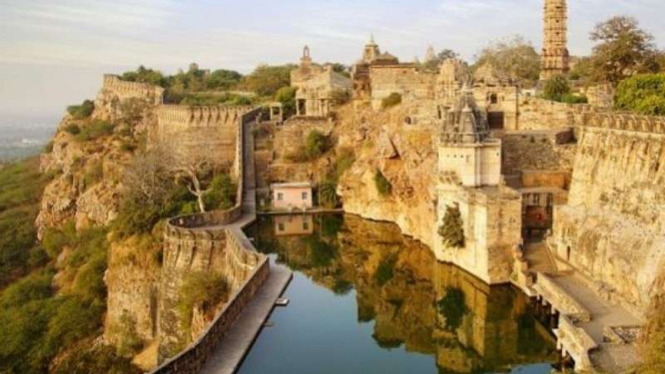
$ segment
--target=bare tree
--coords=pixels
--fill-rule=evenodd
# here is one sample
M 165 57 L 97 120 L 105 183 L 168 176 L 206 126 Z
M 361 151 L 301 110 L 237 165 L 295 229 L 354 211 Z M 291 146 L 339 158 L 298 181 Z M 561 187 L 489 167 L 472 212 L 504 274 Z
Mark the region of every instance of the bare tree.
M 158 205 L 164 203 L 168 196 L 170 190 L 173 185 L 173 172 L 169 170 L 168 163 L 169 154 L 164 148 L 156 147 L 147 152 L 137 155 L 133 160 L 131 165 L 126 169 L 123 180 L 123 183 L 128 190 L 130 197 L 146 203 L 146 205 Z
M 212 191 L 208 183 L 210 178 L 213 173 L 215 165 L 212 159 L 208 156 L 198 152 L 178 152 L 169 159 L 172 170 L 177 180 L 184 182 L 189 192 L 196 197 L 200 212 L 206 212 L 204 197 Z

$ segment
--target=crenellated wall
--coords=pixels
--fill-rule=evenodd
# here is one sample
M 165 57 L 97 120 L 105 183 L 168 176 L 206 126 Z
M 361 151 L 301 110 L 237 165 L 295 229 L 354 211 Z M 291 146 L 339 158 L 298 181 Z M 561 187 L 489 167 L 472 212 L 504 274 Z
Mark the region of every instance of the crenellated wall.
M 123 81 L 116 75 L 108 74 L 104 76 L 103 81 L 102 92 L 113 94 L 120 100 L 135 98 L 147 99 L 152 104 L 157 105 L 161 105 L 163 101 L 164 88 L 146 83 Z
M 173 218 L 168 222 L 165 230 L 162 274 L 160 282 L 159 328 L 160 358 L 172 356 L 188 340 L 177 311 L 177 306 L 181 297 L 180 290 L 188 275 L 194 272 L 217 273 L 225 277 L 230 287 L 232 297 L 202 334 L 182 352 L 162 364 L 152 373 L 196 373 L 205 362 L 209 354 L 257 291 L 269 275 L 269 262 L 266 256 L 257 252 L 242 231 L 242 225 L 252 223 L 252 211 L 243 211 L 243 203 L 246 190 L 254 187 L 245 185 L 245 173 L 251 178 L 251 172 L 245 171 L 245 161 L 242 156 L 244 149 L 245 137 L 253 135 L 238 131 L 235 140 L 235 148 L 238 170 L 243 171 L 238 183 L 238 196 L 235 206 L 225 211 L 218 211 Z M 261 108 L 246 112 L 238 117 L 238 127 L 243 129 L 260 114 Z M 242 218 L 243 224 L 236 223 Z M 244 215 L 250 215 L 248 220 Z
M 253 108 L 246 106 L 195 107 L 176 105 L 164 105 L 159 108 L 158 115 L 158 126 L 150 137 L 151 146 L 160 145 L 184 157 L 196 157 L 209 159 L 217 165 L 223 167 L 229 167 L 236 162 L 236 140 L 241 117 Z

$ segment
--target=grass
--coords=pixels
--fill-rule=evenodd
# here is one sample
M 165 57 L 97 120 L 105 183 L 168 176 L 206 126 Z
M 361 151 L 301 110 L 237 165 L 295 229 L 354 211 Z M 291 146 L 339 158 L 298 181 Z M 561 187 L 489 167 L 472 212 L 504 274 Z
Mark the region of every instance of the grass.
M 48 179 L 39 173 L 39 158 L 32 158 L 24 161 L 12 164 L 0 170 L 0 290 L 13 280 L 26 274 L 32 269 L 43 265 L 44 259 L 43 251 L 37 242 L 34 222 L 39 211 L 39 205 L 42 191 Z

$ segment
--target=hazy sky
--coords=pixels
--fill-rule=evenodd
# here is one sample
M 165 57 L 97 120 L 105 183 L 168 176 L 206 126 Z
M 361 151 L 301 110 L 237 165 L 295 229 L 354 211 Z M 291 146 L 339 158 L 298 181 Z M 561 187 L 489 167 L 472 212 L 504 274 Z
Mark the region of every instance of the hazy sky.
M 430 43 L 437 49 L 452 48 L 469 60 L 490 41 L 515 34 L 523 35 L 539 48 L 541 40 L 542 0 L 247 0 L 226 1 L 216 0 L 0 0 L 0 125 L 14 118 L 59 118 L 66 105 L 94 97 L 101 84 L 103 72 L 123 72 L 142 64 L 170 73 L 195 61 L 203 68 L 231 68 L 247 73 L 260 63 L 284 63 L 297 61 L 305 44 L 311 47 L 313 60 L 352 63 L 360 57 L 362 47 L 372 32 L 381 47 L 405 61 L 422 56 Z M 665 44 L 665 0 L 569 0 L 569 36 L 571 53 L 577 55 L 588 54 L 591 46 L 587 35 L 595 23 L 618 13 L 638 17 L 643 27 L 655 35 L 661 49 Z

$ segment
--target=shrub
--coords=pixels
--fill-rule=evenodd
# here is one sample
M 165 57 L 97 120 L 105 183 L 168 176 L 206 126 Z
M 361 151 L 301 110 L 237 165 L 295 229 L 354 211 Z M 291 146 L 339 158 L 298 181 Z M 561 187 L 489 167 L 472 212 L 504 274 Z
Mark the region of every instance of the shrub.
M 379 194 L 383 196 L 387 196 L 391 194 L 392 192 L 392 186 L 391 184 L 382 173 L 378 168 L 375 172 L 374 179 L 375 185 Z
M 103 180 L 103 164 L 101 160 L 99 160 L 92 163 L 87 169 L 83 179 L 85 188 L 87 189 Z
M 17 281 L 6 288 L 0 295 L 0 309 L 6 309 L 12 307 L 20 307 L 30 302 L 34 301 L 47 299 L 51 297 L 53 293 L 51 285 L 54 273 L 50 271 L 42 271 L 30 275 Z
M 355 161 L 355 155 L 353 151 L 349 149 L 345 149 L 340 151 L 335 161 L 334 166 L 334 174 L 331 179 L 336 182 L 337 182 L 346 171 L 351 168 Z
M 62 229 L 58 228 L 48 227 L 45 230 L 42 242 L 42 246 L 50 258 L 54 259 L 61 253 L 65 246 L 74 244 L 76 240 L 76 235 L 75 224 L 73 220 L 70 220 L 64 225 Z
M 588 99 L 586 96 L 580 95 L 568 94 L 566 94 L 561 97 L 560 102 L 564 103 L 573 104 L 584 104 L 588 103 Z
M 53 369 L 53 374 L 92 374 L 96 373 L 115 374 L 141 374 L 143 371 L 132 364 L 130 358 L 119 357 L 113 347 L 104 345 L 102 346 L 87 344 L 77 344 L 77 346 L 66 354 L 65 357 L 58 361 Z
M 281 103 L 283 112 L 285 117 L 289 117 L 295 113 L 295 108 L 296 102 L 295 100 L 297 88 L 288 86 L 290 87 L 281 87 L 276 93 L 275 100 Z
M 48 179 L 39 173 L 39 158 L 35 157 L 18 163 L 8 164 L 0 170 L 0 234 L 0 285 L 0 289 L 12 280 L 25 275 L 29 270 L 41 265 L 42 260 L 34 261 L 33 255 L 39 254 L 40 250 L 38 246 L 35 227 L 34 223 L 39 211 L 42 189 Z
M 81 130 L 78 124 L 73 123 L 69 123 L 64 129 L 64 131 L 72 135 L 76 135 L 80 134 Z
M 54 145 L 54 143 L 53 141 L 49 141 L 44 147 L 43 149 L 43 153 L 48 154 L 52 153 Z
M 398 105 L 402 102 L 402 98 L 401 94 L 397 93 L 391 93 L 390 95 L 382 100 L 382 107 L 383 109 L 387 109 Z
M 554 101 L 561 102 L 563 96 L 571 94 L 571 89 L 565 77 L 558 75 L 545 82 L 543 90 L 543 96 L 545 99 Z
M 339 202 L 336 190 L 337 188 L 337 184 L 331 181 L 327 181 L 320 184 L 318 188 L 318 200 L 319 204 L 327 208 L 334 208 L 338 206 Z
M 89 118 L 92 114 L 94 110 L 94 102 L 90 100 L 86 100 L 80 105 L 76 105 L 70 106 L 66 109 L 72 117 L 76 119 L 84 119 Z
M 136 327 L 136 319 L 126 311 L 124 311 L 119 320 L 120 324 L 118 334 L 120 338 L 117 349 L 118 355 L 125 357 L 131 357 L 140 351 L 144 347 L 143 341 L 137 332 Z
M 76 136 L 76 140 L 80 142 L 84 142 L 91 141 L 104 137 L 111 135 L 113 133 L 115 126 L 114 124 L 101 120 L 95 120 L 90 123 L 86 126 L 84 126 Z
M 212 273 L 197 272 L 188 274 L 180 290 L 180 298 L 177 306 L 183 326 L 188 329 L 191 324 L 193 308 L 196 306 L 200 307 L 205 311 L 223 301 L 227 300 L 229 291 L 229 287 L 222 274 Z
M 306 141 L 305 147 L 305 151 L 306 157 L 310 160 L 316 159 L 323 155 L 329 148 L 328 139 L 324 134 L 317 130 L 312 130 L 308 135 Z
M 616 94 L 615 107 L 621 110 L 625 110 L 645 115 L 665 115 L 665 73 L 655 74 L 638 75 L 623 81 L 618 85 Z
M 206 207 L 215 210 L 223 210 L 231 208 L 235 203 L 237 188 L 228 174 L 221 174 L 213 178 L 210 187 L 211 191 L 205 196 L 204 201 Z
M 457 204 L 453 206 L 447 206 L 442 225 L 438 228 L 438 233 L 443 239 L 443 243 L 448 246 L 455 248 L 463 248 L 465 245 L 465 241 L 462 217 L 458 206 Z
M 137 146 L 134 144 L 130 142 L 126 142 L 126 141 L 121 143 L 120 149 L 125 152 L 132 153 L 136 150 Z

